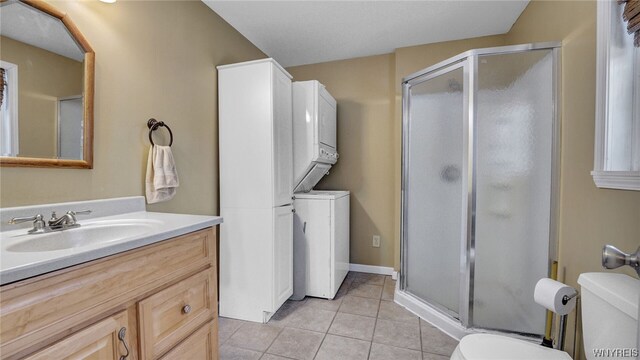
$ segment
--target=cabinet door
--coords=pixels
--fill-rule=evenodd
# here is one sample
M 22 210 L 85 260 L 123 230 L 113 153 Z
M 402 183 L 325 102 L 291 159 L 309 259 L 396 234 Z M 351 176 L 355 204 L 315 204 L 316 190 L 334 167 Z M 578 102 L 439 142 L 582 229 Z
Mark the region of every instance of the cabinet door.
M 274 207 L 290 204 L 292 203 L 293 183 L 293 133 L 292 110 L 292 88 L 291 81 L 288 76 L 274 66 L 273 71 L 273 162 L 273 193 Z
M 81 330 L 57 343 L 25 358 L 27 360 L 74 359 L 111 360 L 121 359 L 121 356 L 129 355 L 123 359 L 130 359 L 134 357 L 129 353 L 130 349 L 130 332 L 127 328 L 128 325 L 127 312 L 123 311 L 86 328 Z M 118 336 L 121 329 L 125 329 L 123 338 L 121 341 Z
M 282 206 L 274 209 L 274 252 L 273 257 L 274 283 L 274 300 L 272 312 L 275 312 L 293 293 L 293 206 Z

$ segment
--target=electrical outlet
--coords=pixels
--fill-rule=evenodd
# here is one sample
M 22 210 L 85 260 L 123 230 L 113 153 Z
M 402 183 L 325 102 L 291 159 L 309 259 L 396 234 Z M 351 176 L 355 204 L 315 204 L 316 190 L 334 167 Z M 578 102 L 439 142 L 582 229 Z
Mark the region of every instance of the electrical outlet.
M 380 235 L 374 235 L 373 237 L 372 246 L 378 248 L 380 247 L 381 239 Z

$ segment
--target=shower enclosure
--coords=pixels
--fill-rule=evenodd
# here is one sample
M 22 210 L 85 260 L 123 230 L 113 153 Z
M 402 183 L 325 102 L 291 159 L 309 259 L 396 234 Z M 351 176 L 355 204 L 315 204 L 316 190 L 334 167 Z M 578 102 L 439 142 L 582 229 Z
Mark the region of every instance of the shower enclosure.
M 558 146 L 558 91 L 560 43 L 542 43 L 471 50 L 406 77 L 403 82 L 402 233 L 400 287 L 396 300 L 456 337 L 478 329 L 536 336 L 544 334 L 546 321 L 545 310 L 534 302 L 533 292 L 537 280 L 550 275 L 551 263 L 555 257 L 555 199 L 558 175 L 556 157 Z

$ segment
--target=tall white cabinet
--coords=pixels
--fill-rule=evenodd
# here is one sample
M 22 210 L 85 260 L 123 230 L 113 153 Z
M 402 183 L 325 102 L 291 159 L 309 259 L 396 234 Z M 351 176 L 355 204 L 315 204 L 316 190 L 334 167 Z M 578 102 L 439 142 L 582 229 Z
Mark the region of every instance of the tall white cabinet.
M 219 312 L 221 316 L 257 322 L 266 322 L 293 293 L 293 218 L 292 97 L 291 76 L 271 58 L 218 67 L 219 144 L 220 168 L 220 212 L 225 221 L 220 228 L 220 269 Z

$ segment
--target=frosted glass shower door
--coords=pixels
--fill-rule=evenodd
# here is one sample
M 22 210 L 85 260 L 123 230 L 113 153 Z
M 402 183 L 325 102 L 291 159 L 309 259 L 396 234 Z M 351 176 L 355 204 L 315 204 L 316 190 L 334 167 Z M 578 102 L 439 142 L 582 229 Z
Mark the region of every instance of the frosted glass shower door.
M 553 50 L 546 49 L 533 51 L 478 56 L 477 95 L 475 181 L 476 186 L 475 237 L 475 257 L 473 299 L 473 326 L 482 328 L 541 335 L 545 332 L 545 310 L 534 302 L 534 286 L 539 279 L 548 276 L 550 243 L 554 124 L 554 61 Z
M 466 228 L 466 220 L 463 216 L 463 195 L 464 159 L 465 97 L 464 93 L 465 81 L 464 62 L 412 81 L 405 90 L 408 97 L 405 139 L 405 158 L 404 211 L 403 215 L 404 227 L 403 263 L 404 269 L 404 290 L 455 317 L 459 317 L 461 267 L 462 229 Z

